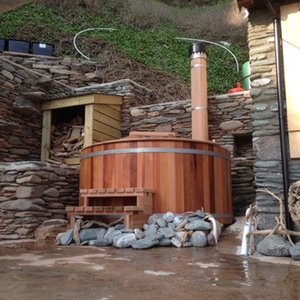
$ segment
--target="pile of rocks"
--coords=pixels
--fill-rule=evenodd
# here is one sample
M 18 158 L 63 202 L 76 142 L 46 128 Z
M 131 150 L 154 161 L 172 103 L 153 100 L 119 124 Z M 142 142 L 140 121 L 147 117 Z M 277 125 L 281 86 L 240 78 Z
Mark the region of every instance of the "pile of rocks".
M 133 229 L 124 228 L 124 224 L 120 224 L 110 227 L 104 224 L 102 224 L 96 228 L 84 228 L 80 215 L 75 222 L 74 229 L 71 229 L 64 233 L 58 234 L 56 243 L 62 245 L 72 245 L 70 244 L 97 246 L 97 247 L 112 246 L 119 248 L 126 248 L 131 247 L 135 249 L 147 249 L 156 246 L 165 246 L 188 247 L 193 246 L 200 247 L 211 246 L 217 243 L 222 230 L 223 225 L 213 218 L 213 216 L 206 214 L 203 211 L 199 210 L 194 213 L 188 213 L 180 215 L 169 212 L 162 214 L 154 214 L 150 216 L 147 223 L 143 227 L 143 231 L 137 228 Z M 76 228 L 77 224 L 81 224 L 80 229 Z

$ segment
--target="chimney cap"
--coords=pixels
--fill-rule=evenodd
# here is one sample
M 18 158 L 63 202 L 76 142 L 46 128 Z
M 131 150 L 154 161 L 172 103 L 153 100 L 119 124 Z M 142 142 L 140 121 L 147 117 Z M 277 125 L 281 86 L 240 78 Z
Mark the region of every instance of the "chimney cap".
M 189 56 L 191 56 L 196 53 L 203 53 L 207 55 L 207 45 L 204 43 L 197 42 L 197 43 L 192 44 L 189 48 Z

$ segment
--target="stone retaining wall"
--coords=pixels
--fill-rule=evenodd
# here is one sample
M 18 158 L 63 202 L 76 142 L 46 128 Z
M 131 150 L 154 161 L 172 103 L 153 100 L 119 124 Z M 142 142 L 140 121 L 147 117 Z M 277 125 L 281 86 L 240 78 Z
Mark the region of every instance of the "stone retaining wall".
M 123 101 L 121 118 L 126 122 L 129 108 L 143 104 L 151 104 L 152 92 L 148 89 L 128 79 L 121 80 L 105 84 L 88 85 L 84 87 L 71 87 L 54 80 L 51 72 L 52 68 L 57 72 L 60 70 L 66 72 L 64 60 L 61 61 L 34 57 L 27 58 L 19 57 L 0 56 L 0 157 L 0 161 L 7 162 L 40 160 L 41 150 L 42 119 L 41 106 L 42 101 L 52 99 L 64 99 L 65 97 L 96 93 L 123 96 Z M 41 74 L 27 68 L 26 67 L 42 66 L 44 64 L 46 66 Z M 74 84 L 75 80 L 71 75 L 67 78 Z M 83 67 L 81 75 L 84 79 L 84 74 L 87 70 Z M 73 67 L 70 61 L 68 67 Z M 56 67 L 52 66 L 55 61 Z M 59 65 L 63 69 L 58 69 Z M 82 81 L 87 84 L 86 80 Z
M 69 168 L 65 166 L 55 166 L 38 162 L 17 162 L 15 163 L 0 163 L 0 240 L 5 239 L 15 239 L 30 238 L 34 237 L 35 231 L 44 221 L 52 219 L 66 219 L 66 215 L 65 206 L 69 206 L 78 205 L 79 185 L 79 170 Z

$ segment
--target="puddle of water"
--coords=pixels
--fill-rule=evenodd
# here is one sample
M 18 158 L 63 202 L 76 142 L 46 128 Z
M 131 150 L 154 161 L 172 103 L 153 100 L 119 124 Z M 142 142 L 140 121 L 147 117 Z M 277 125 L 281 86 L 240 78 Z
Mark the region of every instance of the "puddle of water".
M 163 276 L 174 275 L 177 273 L 169 272 L 161 271 L 157 271 L 145 270 L 144 273 L 158 276 Z

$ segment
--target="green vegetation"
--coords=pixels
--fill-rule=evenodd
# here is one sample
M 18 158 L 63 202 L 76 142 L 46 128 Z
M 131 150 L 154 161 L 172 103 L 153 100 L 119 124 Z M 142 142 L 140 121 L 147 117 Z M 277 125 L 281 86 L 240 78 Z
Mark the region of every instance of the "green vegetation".
M 105 53 L 112 52 L 145 65 L 151 68 L 173 74 L 189 83 L 190 79 L 190 63 L 188 55 L 188 49 L 192 42 L 175 39 L 178 37 L 204 39 L 218 43 L 222 40 L 230 43 L 229 49 L 233 52 L 241 64 L 247 61 L 246 36 L 245 21 L 242 21 L 231 1 L 220 0 L 218 4 L 199 9 L 189 7 L 181 8 L 168 5 L 159 1 L 131 0 L 93 0 L 78 1 L 64 0 L 40 0 L 33 3 L 23 6 L 16 10 L 0 15 L 0 38 L 12 38 L 50 43 L 55 45 L 55 55 L 60 57 L 69 56 L 80 57 L 73 46 L 73 38 L 79 31 L 89 28 L 116 28 L 114 32 L 99 30 L 86 32 L 80 35 L 77 40 L 77 45 L 81 51 L 92 59 L 105 60 Z M 234 59 L 226 50 L 209 44 L 208 59 L 208 88 L 210 94 L 220 94 L 225 93 L 242 77 L 237 73 Z

